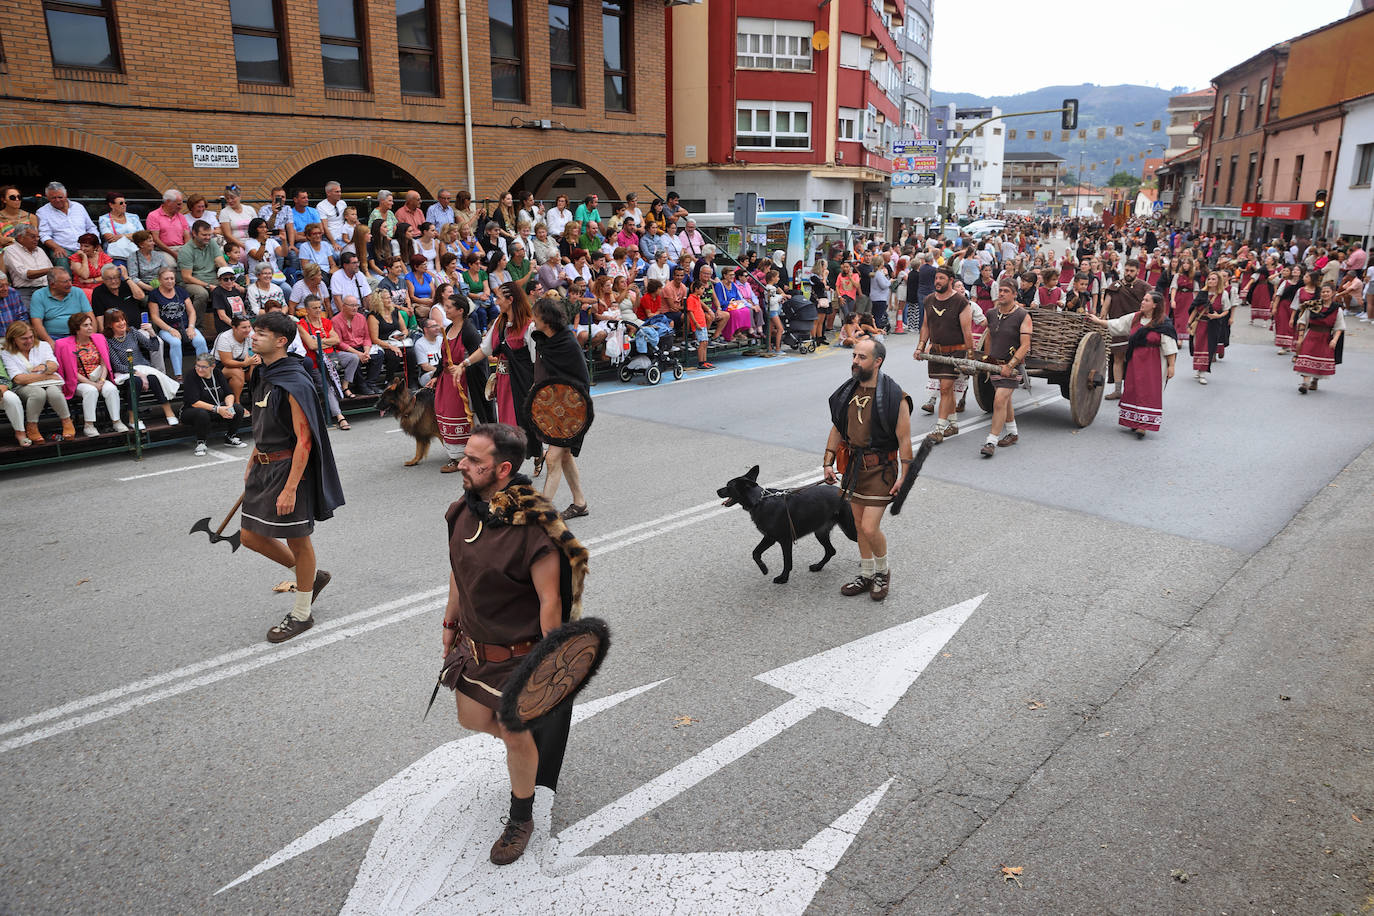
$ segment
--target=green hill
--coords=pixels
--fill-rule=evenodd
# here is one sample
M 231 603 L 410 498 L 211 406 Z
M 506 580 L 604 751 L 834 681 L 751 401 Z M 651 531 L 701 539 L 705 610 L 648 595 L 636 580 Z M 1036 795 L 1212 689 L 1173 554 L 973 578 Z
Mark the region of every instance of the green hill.
M 1009 152 L 1051 152 L 1064 158 L 1071 175 L 1076 175 L 1081 150 L 1085 181 L 1099 185 L 1115 171 L 1123 170 L 1139 176 L 1141 169 L 1140 153 L 1153 147 L 1152 157 L 1160 157 L 1168 142 L 1163 128 L 1167 123 L 1166 110 L 1169 96 L 1187 91 L 1182 88 L 1168 90 L 1138 85 L 1097 86 L 1091 83 L 1075 86 L 1051 86 L 1011 96 L 980 97 L 969 93 L 932 92 L 934 105 L 953 103 L 960 108 L 995 106 L 1006 112 L 1059 108 L 1065 98 L 1079 98 L 1079 129 L 1087 129 L 1087 140 L 1060 141 L 1060 115 L 1054 114 L 1015 118 L 1005 123 L 1008 130 L 1016 130 L 1016 139 L 1007 139 L 1006 148 Z M 1052 141 L 1043 140 L 1042 130 L 1053 130 Z M 1098 127 L 1107 128 L 1105 139 L 1097 139 Z M 1029 140 L 1024 137 L 1027 130 L 1036 130 L 1036 139 Z M 1151 127 L 1154 120 L 1161 121 L 1161 130 L 1153 132 Z M 1113 130 L 1119 125 L 1123 127 L 1123 136 L 1116 137 Z M 1102 161 L 1094 172 L 1089 170 L 1088 164 Z M 1123 163 L 1118 168 L 1112 164 L 1118 156 Z M 1128 161 L 1131 154 L 1137 157 L 1134 162 Z

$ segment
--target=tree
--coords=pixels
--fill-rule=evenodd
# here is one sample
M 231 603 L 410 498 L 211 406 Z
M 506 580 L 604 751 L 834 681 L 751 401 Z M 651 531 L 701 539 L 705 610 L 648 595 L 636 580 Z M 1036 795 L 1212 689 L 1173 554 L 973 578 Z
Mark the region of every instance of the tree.
M 1121 187 L 1130 189 L 1134 191 L 1138 190 L 1141 183 L 1140 177 L 1131 174 L 1125 171 L 1118 171 L 1111 176 L 1105 184 L 1109 187 Z

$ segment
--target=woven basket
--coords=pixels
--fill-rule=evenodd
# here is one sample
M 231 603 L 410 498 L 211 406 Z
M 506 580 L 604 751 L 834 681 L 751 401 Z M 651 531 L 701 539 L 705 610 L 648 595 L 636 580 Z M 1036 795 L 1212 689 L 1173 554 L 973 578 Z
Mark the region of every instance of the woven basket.
M 1075 312 L 1059 312 L 1037 309 L 1032 309 L 1030 313 L 1033 325 L 1033 331 L 1029 358 L 1058 363 L 1069 363 L 1075 357 L 1080 340 L 1087 334 L 1099 331 L 1083 314 Z

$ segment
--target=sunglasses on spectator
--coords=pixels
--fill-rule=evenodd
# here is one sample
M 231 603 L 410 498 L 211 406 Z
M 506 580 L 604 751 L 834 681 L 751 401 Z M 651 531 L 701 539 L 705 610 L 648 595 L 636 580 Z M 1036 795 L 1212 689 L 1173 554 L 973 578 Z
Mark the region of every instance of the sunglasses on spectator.
M 22 200 L 21 196 L 16 194 L 7 194 L 6 197 L 7 200 Z

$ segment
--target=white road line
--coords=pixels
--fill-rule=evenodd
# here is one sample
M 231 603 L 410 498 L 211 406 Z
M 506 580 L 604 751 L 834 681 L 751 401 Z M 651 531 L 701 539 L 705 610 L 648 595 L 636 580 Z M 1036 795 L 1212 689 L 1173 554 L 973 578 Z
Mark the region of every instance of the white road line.
M 32 729 L 0 743 L 1 754 L 50 737 L 283 660 L 441 607 L 447 585 L 389 601 L 318 626 L 285 649 L 266 644 L 246 647 L 1 724 L 0 734 Z M 586 540 L 585 545 L 598 557 L 733 511 L 712 500 Z M 819 470 L 809 470 L 766 485 L 772 487 L 784 487 L 819 478 Z M 1060 398 L 1059 394 L 1047 394 L 1017 408 L 1024 413 Z M 974 429 L 991 423 L 987 417 L 963 428 Z M 190 467 L 205 467 L 236 460 L 231 455 L 223 460 Z M 109 703 L 113 704 L 84 714 L 79 712 Z M 180 468 L 141 476 L 151 476 L 191 468 Z
M 412 607 L 396 614 L 334 631 L 323 637 L 301 645 L 291 645 L 270 655 L 263 655 L 168 686 L 156 691 L 18 735 L 0 743 L 0 753 L 4 753 L 49 737 L 113 717 L 134 709 L 271 664 L 276 663 L 357 635 L 443 607 L 444 599 Z
M 258 644 L 229 652 L 212 658 L 153 676 L 14 720 L 0 724 L 0 735 L 20 730 L 114 700 L 237 661 L 246 657 L 272 651 L 272 644 Z M 447 585 L 392 600 L 316 626 L 305 639 L 313 640 L 315 635 L 341 628 L 363 619 L 399 609 L 418 601 L 422 601 L 446 594 Z
M 328 645 L 343 639 L 441 607 L 443 600 L 425 602 L 417 607 L 408 605 L 444 596 L 448 588 L 444 586 L 393 600 L 318 626 L 286 649 L 264 643 L 240 649 L 4 723 L 0 723 L 0 734 L 32 729 L 0 743 L 0 754 L 46 738 L 106 719 L 140 707 Z M 714 501 L 681 510 L 589 540 L 587 545 L 597 544 L 597 557 L 731 511 Z M 769 485 L 783 486 L 814 476 L 812 471 Z M 123 701 L 84 714 L 72 715 L 117 700 Z M 52 725 L 31 728 L 57 719 Z M 141 696 L 122 699 L 151 690 Z M 357 623 L 370 617 L 378 618 Z
M 236 460 L 233 456 L 223 456 L 219 460 L 203 462 L 198 464 L 184 466 L 119 478 L 119 482 L 126 482 L 192 470 L 213 467 L 232 462 Z

